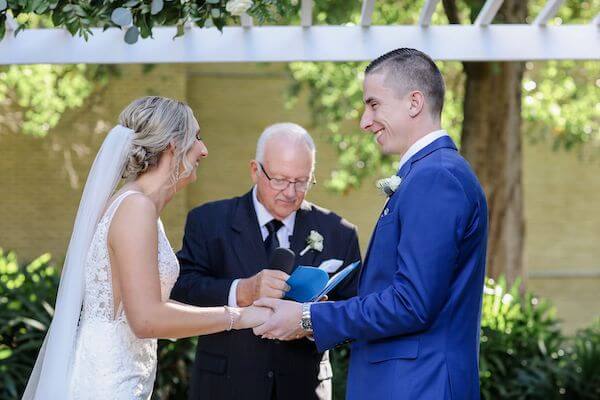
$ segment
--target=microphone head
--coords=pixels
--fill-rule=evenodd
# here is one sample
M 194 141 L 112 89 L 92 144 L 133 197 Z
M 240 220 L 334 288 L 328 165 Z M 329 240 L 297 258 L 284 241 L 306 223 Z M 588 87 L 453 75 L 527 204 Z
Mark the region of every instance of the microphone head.
M 271 257 L 269 264 L 269 269 L 277 269 L 287 273 L 287 274 L 291 274 L 294 266 L 295 258 L 295 254 L 292 250 L 285 248 L 279 247 L 274 250 Z

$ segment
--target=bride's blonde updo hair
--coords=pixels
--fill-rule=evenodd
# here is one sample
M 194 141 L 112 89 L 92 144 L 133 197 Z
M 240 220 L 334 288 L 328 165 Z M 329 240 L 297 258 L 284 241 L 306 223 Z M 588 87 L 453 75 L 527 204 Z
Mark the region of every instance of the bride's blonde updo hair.
M 199 127 L 190 107 L 183 102 L 159 96 L 148 96 L 135 100 L 124 109 L 118 118 L 120 124 L 134 131 L 131 150 L 123 172 L 123 179 L 133 180 L 142 174 L 158 164 L 159 157 L 168 147 L 170 143 L 174 144 L 175 153 L 172 176 L 173 185 L 181 178 L 188 176 L 191 172 L 193 167 L 185 156 L 194 144 Z M 179 166 L 183 162 L 184 171 L 179 171 Z

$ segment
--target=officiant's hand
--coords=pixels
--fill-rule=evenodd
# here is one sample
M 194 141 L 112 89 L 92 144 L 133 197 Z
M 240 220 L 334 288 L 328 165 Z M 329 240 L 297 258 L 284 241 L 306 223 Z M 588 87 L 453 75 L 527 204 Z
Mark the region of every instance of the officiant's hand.
M 288 273 L 278 270 L 270 270 L 266 269 L 253 276 L 239 281 L 236 292 L 237 302 L 239 306 L 243 307 L 251 305 L 255 301 L 264 297 L 278 299 L 284 298 L 285 293 L 291 289 L 286 282 L 289 277 Z
M 262 298 L 253 303 L 257 306 L 270 308 L 274 312 L 267 322 L 253 329 L 255 335 L 270 339 L 289 340 L 295 340 L 309 335 L 301 328 L 300 323 L 302 315 L 302 304 L 297 302 L 267 298 Z

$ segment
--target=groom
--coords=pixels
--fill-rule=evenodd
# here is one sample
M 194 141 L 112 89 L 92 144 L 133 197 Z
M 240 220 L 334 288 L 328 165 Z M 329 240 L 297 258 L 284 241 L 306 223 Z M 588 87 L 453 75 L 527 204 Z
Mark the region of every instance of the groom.
M 320 351 L 348 342 L 352 342 L 347 391 L 347 399 L 438 400 L 442 399 L 479 400 L 478 354 L 480 315 L 485 269 L 488 218 L 485 195 L 469 164 L 461 157 L 450 137 L 442 130 L 440 121 L 445 89 L 442 75 L 430 57 L 418 50 L 402 48 L 390 52 L 373 61 L 365 70 L 364 93 L 365 110 L 361 120 L 361 128 L 374 136 L 383 153 L 400 156 L 399 186 L 386 188 L 390 196 L 376 224 L 359 282 L 359 295 L 346 301 L 303 304 L 272 299 L 260 299 L 257 304 L 272 307 L 275 313 L 269 321 L 254 332 L 264 337 L 286 339 L 312 334 Z

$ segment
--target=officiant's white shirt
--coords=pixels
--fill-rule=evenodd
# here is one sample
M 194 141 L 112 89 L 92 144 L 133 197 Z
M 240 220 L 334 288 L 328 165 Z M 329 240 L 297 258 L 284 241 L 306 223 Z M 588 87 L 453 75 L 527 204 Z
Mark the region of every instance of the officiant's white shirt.
M 256 186 L 254 186 L 252 192 L 253 205 L 256 213 L 263 241 L 268 237 L 268 230 L 266 226 L 267 223 L 274 219 L 274 218 L 257 198 L 256 190 Z M 293 234 L 295 222 L 296 210 L 282 221 L 283 225 L 277 232 L 277 237 L 279 241 L 280 247 L 289 248 L 290 244 L 289 237 Z M 231 307 L 238 307 L 236 292 L 238 284 L 240 279 L 235 279 L 230 288 L 228 299 L 228 305 Z
M 438 139 L 444 136 L 449 136 L 445 130 L 437 130 L 426 135 L 421 138 L 414 143 L 406 152 L 401 158 L 398 170 L 400 170 L 405 163 L 413 156 L 421 150 Z

